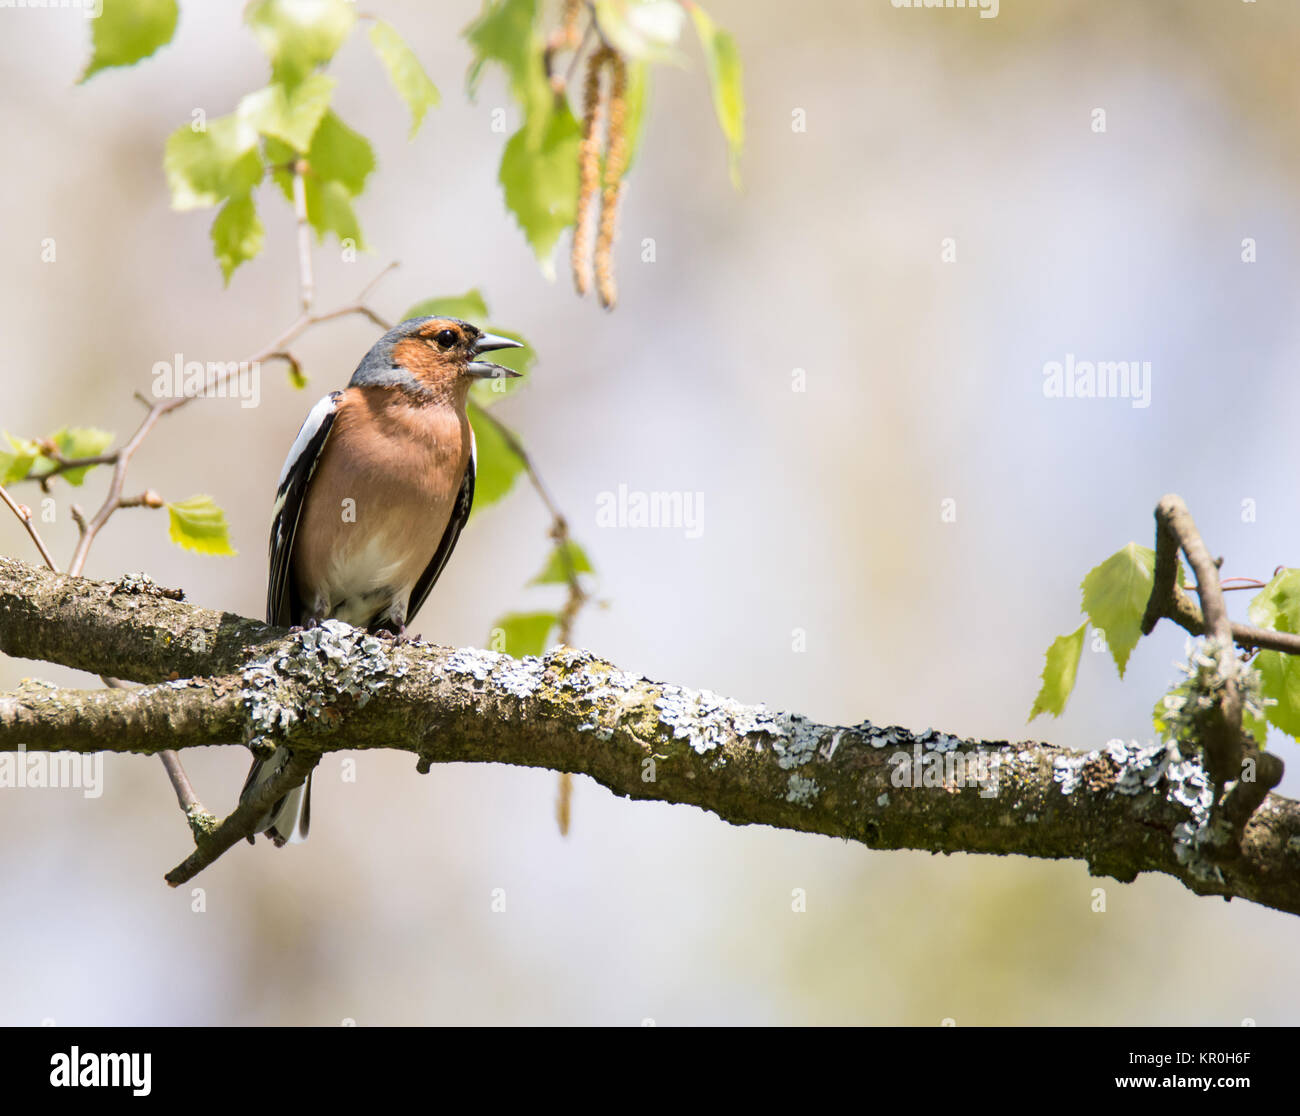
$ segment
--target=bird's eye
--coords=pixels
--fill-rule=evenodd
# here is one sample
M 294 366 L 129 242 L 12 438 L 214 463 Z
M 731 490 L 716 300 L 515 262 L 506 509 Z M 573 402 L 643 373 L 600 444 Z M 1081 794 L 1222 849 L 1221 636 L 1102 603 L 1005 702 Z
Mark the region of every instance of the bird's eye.
M 449 348 L 456 344 L 459 338 L 457 332 L 451 329 L 444 329 L 439 331 L 434 335 L 434 339 L 438 344 L 444 348 Z

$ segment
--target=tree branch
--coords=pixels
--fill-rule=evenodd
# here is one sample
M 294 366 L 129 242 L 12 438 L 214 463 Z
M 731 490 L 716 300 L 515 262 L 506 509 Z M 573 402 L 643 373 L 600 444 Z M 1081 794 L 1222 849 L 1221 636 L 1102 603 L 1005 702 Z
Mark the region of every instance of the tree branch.
M 1144 614 L 1143 632 L 1149 632 L 1161 615 L 1178 614 L 1191 605 L 1176 582 L 1177 558 L 1180 549 L 1193 569 L 1204 618 L 1202 625 L 1208 637 L 1205 664 L 1213 666 L 1213 704 L 1199 715 L 1198 734 L 1214 794 L 1209 822 L 1200 841 L 1204 854 L 1218 862 L 1230 861 L 1239 854 L 1242 835 L 1252 814 L 1281 780 L 1285 769 L 1279 757 L 1264 751 L 1242 727 L 1244 669 L 1235 649 L 1234 634 L 1218 577 L 1218 564 L 1212 559 L 1182 498 L 1171 494 L 1162 498 L 1156 507 L 1156 565 L 1151 596 Z
M 1195 835 L 1208 824 L 1207 775 L 1198 762 L 1161 747 L 1112 744 L 1083 755 L 1041 743 L 963 740 L 931 730 L 831 725 L 644 678 L 568 646 L 522 661 L 491 652 L 392 644 L 335 621 L 298 633 L 191 606 L 140 577 L 109 583 L 69 578 L 0 558 L 0 650 L 151 684 L 128 691 L 23 690 L 0 699 L 0 749 L 154 752 L 242 740 L 260 752 L 285 743 L 307 764 L 330 750 L 380 748 L 411 751 L 423 770 L 439 762 L 495 762 L 585 773 L 622 796 L 696 805 L 736 824 L 762 824 L 856 840 L 873 848 L 1004 854 L 1086 860 L 1092 872 L 1128 882 L 1142 872 L 1169 873 L 1197 893 L 1239 897 L 1300 914 L 1300 804 L 1271 794 L 1246 824 L 1240 858 L 1212 864 L 1200 854 Z M 255 804 L 221 824 L 221 843 L 204 845 L 170 878 L 180 882 L 235 843 Z
M 1141 629 L 1143 635 L 1149 635 L 1161 619 L 1169 619 L 1192 635 L 1206 635 L 1208 630 L 1201 610 L 1177 582 L 1178 555 L 1180 547 L 1178 536 L 1161 525 L 1159 507 L 1157 513 L 1157 540 L 1153 588 L 1144 614 Z M 1263 629 L 1249 625 L 1230 622 L 1229 629 L 1233 640 L 1244 649 L 1273 650 L 1288 654 L 1300 654 L 1300 635 Z
M 283 769 L 259 788 L 257 792 L 239 805 L 231 815 L 208 833 L 197 837 L 196 849 L 186 860 L 166 874 L 165 881 L 174 888 L 188 881 L 240 841 L 251 837 L 254 828 L 261 817 L 278 799 L 305 779 L 319 762 L 321 755 L 300 751 L 293 755 Z
M 1157 551 L 1182 551 L 1194 573 L 1208 637 L 1218 644 L 1222 654 L 1236 664 L 1236 656 L 1226 604 L 1219 584 L 1218 567 L 1211 557 L 1184 502 L 1177 495 L 1167 495 L 1160 500 L 1155 513 L 1157 524 Z M 1225 676 L 1221 698 L 1211 724 L 1206 726 L 1206 754 L 1217 794 L 1221 792 L 1225 783 L 1239 774 L 1242 755 L 1242 699 L 1234 672 L 1229 669 Z

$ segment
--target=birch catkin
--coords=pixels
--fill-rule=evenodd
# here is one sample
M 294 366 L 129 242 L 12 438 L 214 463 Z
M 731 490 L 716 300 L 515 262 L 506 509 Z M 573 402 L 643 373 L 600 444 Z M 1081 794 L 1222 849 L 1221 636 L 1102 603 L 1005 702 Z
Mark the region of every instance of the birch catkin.
M 618 206 L 621 197 L 623 176 L 626 169 L 628 148 L 626 126 L 627 64 L 618 53 L 611 53 L 609 62 L 611 74 L 608 102 L 608 134 L 598 235 L 595 252 L 595 274 L 600 301 L 606 309 L 612 309 L 616 302 L 617 292 L 613 269 L 612 250 L 616 231 Z
M 563 45 L 571 50 L 577 49 L 581 40 L 578 24 L 582 4 L 582 0 L 565 0 L 561 21 L 561 33 Z
M 587 61 L 584 84 L 582 137 L 579 149 L 579 186 L 572 249 L 572 269 L 577 292 L 583 296 L 590 290 L 592 278 L 591 253 L 591 218 L 594 200 L 600 184 L 600 137 L 603 114 L 600 75 L 606 61 L 614 53 L 605 46 L 591 54 Z

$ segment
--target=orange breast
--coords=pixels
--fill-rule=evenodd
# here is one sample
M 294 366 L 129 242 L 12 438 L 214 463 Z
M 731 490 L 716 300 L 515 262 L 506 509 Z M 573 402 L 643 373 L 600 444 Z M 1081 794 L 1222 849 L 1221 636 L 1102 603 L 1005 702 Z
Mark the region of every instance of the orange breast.
M 397 388 L 348 388 L 308 491 L 295 543 L 292 567 L 299 594 L 312 612 L 324 605 L 326 614 L 362 625 L 394 596 L 404 604 L 416 582 L 432 559 L 450 518 L 469 458 L 471 434 L 462 406 L 418 405 Z

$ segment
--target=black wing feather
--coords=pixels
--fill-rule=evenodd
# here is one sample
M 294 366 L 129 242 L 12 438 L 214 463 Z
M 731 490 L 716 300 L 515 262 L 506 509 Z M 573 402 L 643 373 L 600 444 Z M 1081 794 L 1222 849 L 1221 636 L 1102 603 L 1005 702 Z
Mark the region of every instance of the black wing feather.
M 446 528 L 432 559 L 413 588 L 407 610 L 406 621 L 409 624 L 421 608 L 446 565 L 470 514 L 474 493 L 476 463 L 475 454 L 471 451 L 462 482 Z
M 342 391 L 336 391 L 325 397 L 332 402 L 305 444 L 297 454 L 291 449 L 277 492 L 277 509 L 272 521 L 269 549 L 269 571 L 266 622 L 282 626 L 291 626 L 303 622 L 303 604 L 298 598 L 292 577 L 292 549 L 308 486 L 319 461 L 321 452 L 335 420 Z M 299 439 L 306 433 L 316 407 L 299 432 Z

